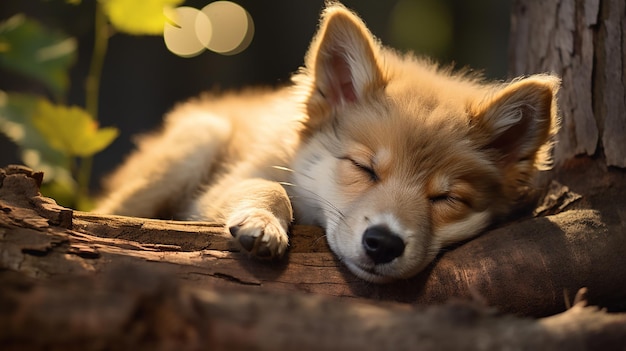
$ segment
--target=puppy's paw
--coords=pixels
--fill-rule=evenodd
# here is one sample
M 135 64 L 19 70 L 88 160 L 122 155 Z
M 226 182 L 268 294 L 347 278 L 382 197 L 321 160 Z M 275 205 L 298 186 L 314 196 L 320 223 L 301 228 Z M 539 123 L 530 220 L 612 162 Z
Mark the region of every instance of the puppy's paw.
M 281 257 L 286 251 L 288 244 L 288 236 L 285 228 L 275 216 L 267 210 L 257 209 L 249 209 L 232 213 L 227 221 L 227 227 L 231 234 L 239 244 L 239 245 L 252 254 L 260 258 L 274 258 Z

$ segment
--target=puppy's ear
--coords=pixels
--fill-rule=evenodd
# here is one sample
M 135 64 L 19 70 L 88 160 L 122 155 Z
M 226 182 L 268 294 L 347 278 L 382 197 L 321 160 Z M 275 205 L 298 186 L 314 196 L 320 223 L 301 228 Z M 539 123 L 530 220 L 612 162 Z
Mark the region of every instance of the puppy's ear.
M 306 58 L 307 69 L 318 93 L 331 105 L 338 106 L 351 103 L 362 99 L 374 90 L 384 86 L 383 78 L 378 60 L 378 54 L 379 46 L 360 18 L 339 4 L 331 5 L 323 12 L 319 32 L 313 40 Z
M 560 85 L 560 79 L 550 75 L 535 75 L 524 79 L 514 81 L 472 108 L 472 115 L 473 130 L 483 148 L 489 150 L 494 156 L 499 166 L 503 169 L 507 186 L 515 187 L 529 182 L 536 169 L 548 169 L 551 161 L 550 152 L 552 144 L 551 140 L 558 130 L 559 124 L 557 112 L 556 95 Z

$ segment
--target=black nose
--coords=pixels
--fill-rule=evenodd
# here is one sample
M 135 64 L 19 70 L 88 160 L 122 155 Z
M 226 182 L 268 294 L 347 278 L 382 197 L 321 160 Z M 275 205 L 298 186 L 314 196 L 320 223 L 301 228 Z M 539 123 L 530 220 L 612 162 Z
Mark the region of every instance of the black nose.
M 387 263 L 402 255 L 405 247 L 403 240 L 392 232 L 388 227 L 381 225 L 378 225 L 367 228 L 363 235 L 362 244 L 367 255 L 377 264 Z

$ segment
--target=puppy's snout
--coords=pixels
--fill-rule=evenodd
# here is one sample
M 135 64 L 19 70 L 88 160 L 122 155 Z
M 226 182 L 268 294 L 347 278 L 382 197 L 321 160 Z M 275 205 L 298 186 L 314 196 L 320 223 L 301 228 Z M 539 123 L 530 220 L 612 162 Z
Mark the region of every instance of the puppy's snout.
M 402 255 L 404 251 L 405 245 L 403 240 L 392 232 L 389 228 L 383 225 L 376 225 L 366 229 L 363 235 L 362 244 L 367 255 L 373 260 L 375 264 L 382 264 L 387 263 Z

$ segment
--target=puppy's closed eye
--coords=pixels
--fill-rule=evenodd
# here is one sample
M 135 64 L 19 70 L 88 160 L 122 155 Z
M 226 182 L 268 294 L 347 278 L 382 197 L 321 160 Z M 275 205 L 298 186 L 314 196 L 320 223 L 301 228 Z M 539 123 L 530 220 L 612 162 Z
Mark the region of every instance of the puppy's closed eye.
M 370 181 L 375 182 L 374 183 L 379 181 L 380 179 L 373 166 L 369 166 L 365 164 L 350 158 L 345 158 L 349 161 L 361 172 L 368 176 L 370 180 Z

